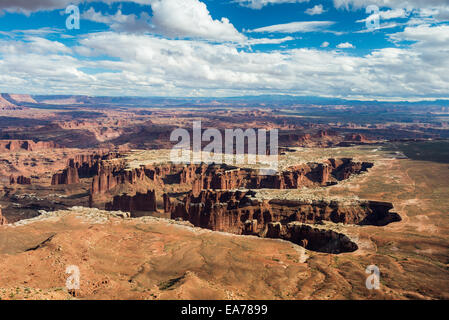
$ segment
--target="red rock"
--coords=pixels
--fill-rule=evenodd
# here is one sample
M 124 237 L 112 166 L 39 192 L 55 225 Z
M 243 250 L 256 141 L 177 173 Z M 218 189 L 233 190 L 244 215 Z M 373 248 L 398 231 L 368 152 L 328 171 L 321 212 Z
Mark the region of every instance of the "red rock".
M 10 184 L 31 185 L 31 178 L 29 178 L 22 176 L 18 176 L 16 179 L 15 177 L 11 175 L 10 178 Z
M 360 134 L 350 134 L 345 137 L 346 142 L 347 141 L 356 142 L 367 142 L 368 140 L 364 135 Z
M 57 144 L 51 141 L 43 141 L 35 142 L 31 140 L 0 140 L 0 152 L 21 151 L 35 151 L 48 150 L 60 147 Z
M 7 220 L 6 219 L 2 214 L 2 210 L 0 207 L 0 225 L 4 225 L 8 224 Z
M 196 197 L 191 192 L 183 201 L 168 205 L 169 200 L 163 200 L 168 204 L 163 208 L 167 211 L 171 210 L 171 219 L 182 218 L 196 226 L 216 231 L 220 231 L 238 234 L 262 234 L 267 232 L 267 224 L 273 222 L 278 222 L 282 223 L 295 221 L 303 223 L 315 224 L 325 220 L 337 223 L 365 225 L 383 225 L 396 221 L 400 221 L 400 217 L 396 214 L 389 211 L 394 207 L 389 203 L 369 201 L 365 202 L 355 202 L 351 204 L 341 204 L 337 202 L 315 201 L 300 201 L 278 200 L 262 201 L 252 198 L 253 192 L 249 191 L 218 191 L 204 190 Z
M 154 212 L 157 211 L 157 207 L 156 200 L 155 191 L 151 191 L 149 190 L 146 194 L 138 193 L 134 196 L 130 196 L 126 194 L 117 196 L 114 197 L 112 202 L 106 204 L 106 210 L 113 211 L 124 211 L 128 212 L 143 211 L 150 211 Z
M 69 167 L 66 169 L 64 169 L 62 173 L 57 173 L 53 175 L 51 184 L 54 185 L 66 185 L 75 184 L 80 182 L 77 169 L 73 167 Z

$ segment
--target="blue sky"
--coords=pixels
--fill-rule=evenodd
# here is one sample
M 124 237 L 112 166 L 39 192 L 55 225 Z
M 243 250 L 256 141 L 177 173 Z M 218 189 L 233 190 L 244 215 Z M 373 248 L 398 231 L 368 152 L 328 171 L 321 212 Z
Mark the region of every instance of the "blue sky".
M 449 98 L 449 2 L 444 0 L 412 1 L 366 0 L 232 0 L 138 0 L 97 2 L 93 1 L 46 0 L 24 1 L 0 0 L 0 91 L 13 93 L 154 96 L 229 96 L 267 94 L 283 94 L 332 97 L 369 100 L 413 100 Z M 80 29 L 66 29 L 66 7 L 74 3 L 80 11 Z

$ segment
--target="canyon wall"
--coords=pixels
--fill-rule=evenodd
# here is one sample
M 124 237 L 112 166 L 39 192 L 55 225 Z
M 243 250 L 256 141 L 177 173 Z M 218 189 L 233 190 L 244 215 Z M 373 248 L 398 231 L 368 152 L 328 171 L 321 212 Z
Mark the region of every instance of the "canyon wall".
M 4 225 L 8 224 L 7 220 L 2 214 L 2 210 L 0 207 L 0 226 L 3 225 Z
M 73 158 L 68 160 L 67 168 L 60 172 L 53 175 L 52 180 L 52 185 L 67 185 L 79 183 L 81 178 L 91 178 L 99 174 L 103 159 L 104 160 L 108 160 L 110 155 L 103 155 L 102 153 L 96 154 L 83 154 L 77 155 Z M 116 156 L 115 154 L 112 156 Z
M 35 142 L 31 140 L 0 140 L 0 152 L 23 151 L 42 151 L 56 148 L 60 148 L 57 144 L 51 141 L 43 141 Z
M 268 222 L 280 222 L 284 224 L 295 221 L 303 223 L 316 224 L 326 221 L 337 223 L 364 225 L 384 225 L 401 219 L 398 215 L 389 211 L 394 208 L 391 203 L 372 201 L 353 201 L 346 203 L 335 201 L 297 200 L 260 200 L 253 197 L 254 191 L 219 191 L 203 190 L 197 197 L 192 193 L 185 197 L 183 201 L 170 200 L 168 196 L 164 196 L 164 212 L 170 212 L 173 219 L 180 218 L 190 222 L 196 226 L 218 231 L 229 232 L 239 234 L 257 234 L 263 232 Z
M 146 194 L 142 193 L 138 193 L 134 196 L 127 195 L 127 194 L 115 196 L 112 202 L 106 204 L 106 210 L 113 211 L 120 211 L 131 212 L 132 214 L 137 211 L 149 211 L 153 212 L 157 211 L 157 208 L 155 190 L 151 191 L 149 190 Z
M 30 185 L 31 183 L 31 178 L 26 177 L 21 175 L 21 176 L 14 177 L 12 174 L 10 177 L 10 183 L 11 185 L 15 184 L 22 185 Z
M 58 173 L 54 174 L 52 178 L 51 185 L 66 185 L 75 184 L 80 182 L 77 168 L 71 167 L 66 168 L 68 169 L 64 169 L 62 173 Z
M 192 192 L 181 201 L 170 199 L 169 195 L 164 195 L 164 211 L 170 213 L 172 219 L 180 219 L 191 222 L 195 226 L 212 230 L 240 234 L 285 239 L 303 246 L 311 250 L 336 253 L 341 252 L 350 252 L 356 250 L 357 246 L 344 235 L 334 231 L 323 229 L 320 225 L 327 221 L 335 223 L 382 226 L 402 219 L 398 214 L 389 211 L 394 207 L 389 203 L 370 201 L 354 201 L 348 202 L 300 200 L 261 200 L 254 198 L 254 191 L 221 191 L 203 190 L 197 197 Z
M 283 225 L 278 222 L 274 223 L 269 223 L 266 237 L 286 240 L 299 245 L 309 250 L 328 253 L 337 254 L 345 252 L 353 252 L 358 249 L 358 245 L 350 239 L 347 235 L 319 226 L 315 226 L 294 222 Z
M 361 173 L 372 167 L 373 163 L 355 162 L 350 159 L 330 159 L 323 163 L 309 163 L 291 167 L 286 170 L 275 175 L 260 175 L 257 169 L 240 168 L 224 165 L 209 165 L 205 164 L 193 165 L 149 165 L 127 170 L 126 165 L 113 167 L 102 167 L 92 181 L 91 195 L 104 194 L 119 184 L 127 182 L 132 184 L 139 180 L 144 180 L 146 176 L 150 181 L 156 182 L 162 185 L 167 184 L 189 184 L 196 195 L 202 190 L 206 189 L 229 190 L 242 188 L 251 189 L 267 188 L 272 189 L 295 189 L 306 186 L 325 186 L 348 178 L 352 175 Z

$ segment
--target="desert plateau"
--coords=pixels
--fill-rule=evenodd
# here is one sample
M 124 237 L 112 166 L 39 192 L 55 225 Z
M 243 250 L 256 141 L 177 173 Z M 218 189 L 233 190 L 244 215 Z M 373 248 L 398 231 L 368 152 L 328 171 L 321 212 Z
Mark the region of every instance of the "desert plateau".
M 18 1 L 0 0 L 0 305 L 40 314 L 31 304 L 45 306 L 44 314 L 67 315 L 72 309 L 93 316 L 83 308 L 90 304 L 97 310 L 136 312 L 139 305 L 149 317 L 161 313 L 168 319 L 280 319 L 282 311 L 301 318 L 303 311 L 357 317 L 398 308 L 432 310 L 449 298 L 449 1 L 445 0 L 424 1 L 354 0 L 49 0 Z M 52 312 L 59 302 L 65 309 L 64 314 Z

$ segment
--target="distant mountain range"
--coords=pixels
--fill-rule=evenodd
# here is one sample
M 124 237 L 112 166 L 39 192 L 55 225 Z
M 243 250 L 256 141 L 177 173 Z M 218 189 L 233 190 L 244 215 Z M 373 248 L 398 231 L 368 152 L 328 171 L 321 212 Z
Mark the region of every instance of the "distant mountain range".
M 337 105 L 392 106 L 434 106 L 449 107 L 449 100 L 441 100 L 412 102 L 406 101 L 393 102 L 349 100 L 337 98 L 333 98 L 306 96 L 276 95 L 247 96 L 218 98 L 210 97 L 200 97 L 196 98 L 186 97 L 179 97 L 175 98 L 169 97 L 99 97 L 76 95 L 35 95 L 13 94 L 1 93 L 0 100 L 4 105 L 13 106 L 11 105 L 47 108 L 51 108 L 59 106 L 75 106 L 80 105 L 105 107 L 103 106 L 148 107 L 161 107 L 166 106 L 177 107 L 202 106 L 206 107 L 215 106 L 249 106 L 260 107 L 269 106 L 274 107 L 278 106 L 299 105 L 326 105 L 333 106 Z

